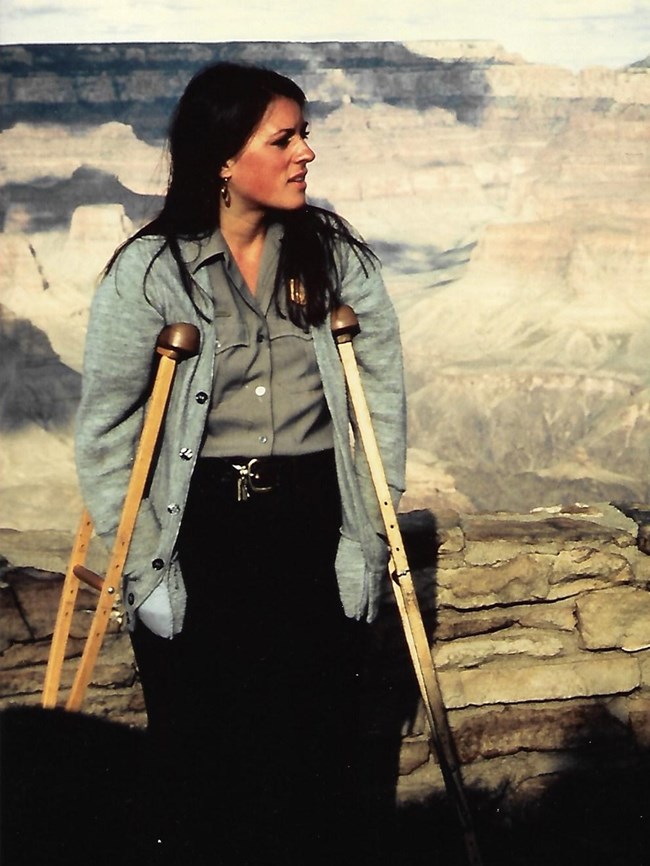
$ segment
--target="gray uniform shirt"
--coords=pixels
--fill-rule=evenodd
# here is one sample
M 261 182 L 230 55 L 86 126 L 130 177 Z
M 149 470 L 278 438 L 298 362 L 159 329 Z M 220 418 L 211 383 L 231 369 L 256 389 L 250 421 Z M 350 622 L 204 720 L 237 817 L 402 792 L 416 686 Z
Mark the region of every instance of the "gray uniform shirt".
M 217 335 L 216 352 L 220 371 L 213 384 L 212 398 L 201 456 L 244 456 L 293 455 L 317 452 L 333 447 L 332 425 L 324 394 L 310 330 L 294 325 L 287 316 L 285 298 L 279 298 L 279 310 L 273 292 L 278 263 L 281 227 L 276 224 L 270 227 L 265 240 L 255 296 L 250 292 L 220 231 L 216 231 L 208 242 L 195 271 L 207 267 L 213 294 Z
M 145 498 L 141 502 L 123 577 L 123 596 L 128 625 L 132 628 L 138 615 L 146 622 L 147 605 L 167 611 L 154 625 L 155 632 L 169 638 L 183 629 L 186 594 L 175 548 L 194 466 L 204 437 L 214 379 L 220 374 L 216 347 L 218 327 L 207 269 L 195 269 L 205 245 L 200 242 L 181 242 L 181 254 L 194 278 L 191 298 L 180 282 L 178 265 L 159 237 L 144 237 L 127 246 L 100 284 L 92 301 L 85 348 L 81 399 L 77 417 L 76 460 L 82 496 L 98 533 L 109 546 L 113 544 L 143 422 L 158 334 L 166 325 L 179 322 L 193 323 L 200 332 L 200 352 L 178 365 L 156 461 Z M 342 509 L 341 537 L 336 559 L 336 573 L 343 607 L 348 617 L 374 619 L 388 563 L 383 524 L 363 451 L 351 447 L 349 410 L 344 375 L 329 321 L 310 329 L 325 397 L 330 412 Z M 404 486 L 405 456 L 405 399 L 398 322 L 377 266 L 364 266 L 346 244 L 336 250 L 337 274 L 341 301 L 355 310 L 362 331 L 354 339 L 355 353 L 387 480 L 396 505 Z

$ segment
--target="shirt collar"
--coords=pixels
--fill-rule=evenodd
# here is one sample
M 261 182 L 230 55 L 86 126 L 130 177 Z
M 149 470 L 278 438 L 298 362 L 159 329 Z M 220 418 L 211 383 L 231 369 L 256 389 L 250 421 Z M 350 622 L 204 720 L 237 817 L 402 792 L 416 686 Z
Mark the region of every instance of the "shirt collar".
M 209 237 L 194 241 L 187 242 L 184 246 L 184 258 L 189 269 L 195 275 L 202 267 L 220 257 L 229 257 L 229 251 L 219 227 Z
M 190 271 L 195 274 L 203 267 L 221 257 L 230 265 L 231 254 L 221 231 L 218 226 L 208 238 L 183 243 L 183 253 L 185 261 Z M 279 245 L 284 232 L 283 226 L 276 222 L 268 227 L 265 244 Z

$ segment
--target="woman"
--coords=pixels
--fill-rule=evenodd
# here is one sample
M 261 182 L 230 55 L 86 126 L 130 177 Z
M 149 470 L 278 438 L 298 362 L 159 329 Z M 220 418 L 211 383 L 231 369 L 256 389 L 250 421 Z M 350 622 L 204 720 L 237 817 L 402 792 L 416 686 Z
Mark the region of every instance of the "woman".
M 291 80 L 265 69 L 219 62 L 197 73 L 183 93 L 169 127 L 170 179 L 161 213 L 126 242 L 110 260 L 91 307 L 77 435 L 77 463 L 82 492 L 99 534 L 109 543 L 114 536 L 150 389 L 156 339 L 165 324 L 191 322 L 201 331 L 200 353 L 179 364 L 156 461 L 138 516 L 123 580 L 124 604 L 146 703 L 156 774 L 150 797 L 155 844 L 171 863 L 344 863 L 358 834 L 354 785 L 359 688 L 365 623 L 375 618 L 388 555 L 365 461 L 351 448 L 344 378 L 329 324 L 329 312 L 342 302 L 353 306 L 362 327 L 355 348 L 388 480 L 397 502 L 404 486 L 404 394 L 397 322 L 372 253 L 339 216 L 306 203 L 306 176 L 315 154 L 308 145 L 304 92 Z

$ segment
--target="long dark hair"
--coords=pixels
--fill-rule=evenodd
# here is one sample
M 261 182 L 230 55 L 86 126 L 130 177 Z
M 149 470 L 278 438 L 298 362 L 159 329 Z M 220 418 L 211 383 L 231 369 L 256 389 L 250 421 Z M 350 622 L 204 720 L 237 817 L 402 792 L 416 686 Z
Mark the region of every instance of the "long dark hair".
M 301 88 L 290 79 L 272 70 L 250 65 L 220 62 L 200 70 L 189 82 L 172 116 L 168 136 L 170 163 L 169 183 L 162 208 L 158 215 L 129 238 L 116 252 L 105 269 L 108 273 L 122 248 L 137 238 L 154 235 L 162 237 L 164 242 L 149 266 L 149 270 L 158 256 L 168 247 L 178 265 L 181 281 L 188 294 L 192 295 L 192 278 L 181 256 L 179 240 L 207 238 L 219 226 L 220 168 L 241 150 L 263 118 L 270 102 L 278 96 L 294 100 L 304 110 L 307 100 Z M 269 212 L 269 219 L 283 224 L 284 232 L 275 287 L 275 297 L 278 304 L 283 292 L 291 321 L 304 327 L 322 323 L 338 298 L 340 277 L 336 262 L 335 250 L 339 241 L 350 246 L 366 271 L 373 263 L 375 256 L 363 240 L 353 234 L 342 219 L 331 210 L 306 204 L 297 210 Z M 291 291 L 290 285 L 303 287 L 302 297 Z

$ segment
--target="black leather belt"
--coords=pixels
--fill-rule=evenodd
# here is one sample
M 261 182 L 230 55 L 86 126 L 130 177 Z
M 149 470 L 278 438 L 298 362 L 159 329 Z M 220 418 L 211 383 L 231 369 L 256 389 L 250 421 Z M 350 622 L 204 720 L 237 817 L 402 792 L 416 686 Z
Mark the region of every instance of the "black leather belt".
M 226 482 L 233 481 L 235 485 L 235 498 L 239 501 L 246 501 L 252 495 L 270 493 L 279 489 L 291 487 L 306 477 L 326 468 L 335 466 L 333 449 L 304 455 L 252 457 L 236 456 L 220 458 L 212 457 L 200 458 L 197 465 L 197 470 L 209 478 Z

